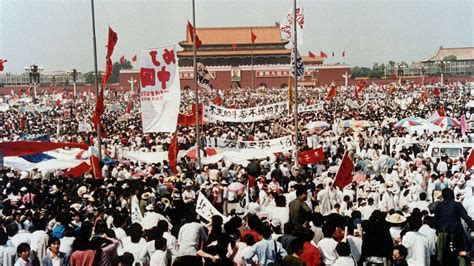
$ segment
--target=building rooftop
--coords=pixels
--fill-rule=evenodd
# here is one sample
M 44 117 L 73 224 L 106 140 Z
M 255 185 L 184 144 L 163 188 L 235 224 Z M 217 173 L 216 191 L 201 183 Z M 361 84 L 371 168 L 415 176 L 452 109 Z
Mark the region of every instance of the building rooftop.
M 273 26 L 238 27 L 222 27 L 196 28 L 196 32 L 203 45 L 234 45 L 251 44 L 251 31 L 256 35 L 255 45 L 264 44 L 284 44 L 288 43 L 288 40 L 282 39 L 280 31 L 280 25 L 277 23 Z M 183 46 L 192 45 L 190 34 L 186 25 L 186 40 L 179 43 Z
M 422 61 L 422 62 L 435 61 L 440 61 L 444 58 L 448 56 L 452 55 L 456 56 L 457 60 L 474 60 L 474 47 L 449 48 L 446 48 L 440 47 L 438 51 L 433 55 L 423 60 Z

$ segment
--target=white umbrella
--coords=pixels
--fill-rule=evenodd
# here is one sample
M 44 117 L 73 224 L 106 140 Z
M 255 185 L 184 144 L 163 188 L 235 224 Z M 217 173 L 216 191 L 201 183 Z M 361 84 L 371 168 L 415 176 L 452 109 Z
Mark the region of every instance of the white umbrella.
M 311 130 L 318 129 L 322 129 L 329 128 L 330 126 L 327 122 L 321 121 L 314 121 L 309 123 L 304 126 L 305 128 Z

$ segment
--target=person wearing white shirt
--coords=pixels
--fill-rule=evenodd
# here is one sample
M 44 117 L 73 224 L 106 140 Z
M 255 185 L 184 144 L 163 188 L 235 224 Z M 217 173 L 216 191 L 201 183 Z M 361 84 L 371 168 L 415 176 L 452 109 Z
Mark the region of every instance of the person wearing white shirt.
M 178 257 L 191 256 L 196 257 L 200 246 L 200 243 L 207 240 L 207 234 L 204 228 L 204 226 L 197 222 L 190 222 L 192 223 L 187 223 L 180 228 L 178 236 Z
M 421 211 L 425 210 L 429 212 L 428 206 L 429 204 L 430 203 L 426 201 L 427 195 L 425 192 L 421 192 L 419 196 L 419 200 L 417 201 L 412 202 L 408 205 L 412 212 L 415 208 L 417 208 Z
M 330 225 L 325 224 L 322 229 L 323 231 L 324 237 L 317 245 L 320 251 L 322 261 L 323 261 L 324 265 L 334 265 L 336 261 L 339 256 L 336 252 L 336 247 L 338 243 L 337 241 L 332 238 L 333 233 L 334 231 L 332 227 L 331 229 L 331 225 Z
M 430 223 L 432 218 L 428 216 L 427 216 L 423 218 L 423 225 L 419 228 L 418 233 L 423 234 L 428 240 L 428 246 L 430 251 L 431 259 L 436 259 L 433 257 L 436 253 L 436 247 L 437 239 L 436 230 L 430 227 L 429 224 Z
M 167 240 L 164 238 L 159 238 L 154 241 L 156 251 L 153 253 L 150 259 L 150 266 L 166 266 L 168 265 L 168 261 L 166 253 L 167 247 Z

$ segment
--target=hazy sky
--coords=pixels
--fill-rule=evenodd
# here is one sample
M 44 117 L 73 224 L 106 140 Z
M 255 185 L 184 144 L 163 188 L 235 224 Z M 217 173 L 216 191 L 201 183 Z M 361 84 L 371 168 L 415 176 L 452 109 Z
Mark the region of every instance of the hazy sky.
M 445 0 L 441 1 L 411 0 L 299 0 L 304 9 L 305 22 L 304 31 L 304 45 L 299 47 L 301 54 L 307 54 L 308 50 L 318 54 L 321 49 L 327 53 L 335 52 L 338 57 L 327 62 L 343 62 L 353 65 L 371 66 L 373 62 L 385 63 L 389 60 L 412 62 L 431 56 L 439 47 L 474 47 L 474 0 Z M 35 62 L 47 71 L 77 68 L 84 72 L 93 70 L 93 55 L 91 17 L 91 4 L 89 0 L 0 0 L 0 58 L 7 59 L 5 71 L 16 73 L 24 71 L 24 67 Z M 124 54 L 128 60 L 141 49 L 169 45 L 185 39 L 186 21 L 192 19 L 192 0 L 95 0 L 95 7 L 99 69 L 103 68 L 105 60 L 107 29 L 109 25 L 118 33 L 118 42 L 112 60 L 117 61 Z M 196 23 L 198 27 L 229 26 L 250 26 L 271 25 L 282 20 L 293 4 L 293 0 L 196 0 Z M 340 52 L 346 50 L 346 58 L 340 58 Z

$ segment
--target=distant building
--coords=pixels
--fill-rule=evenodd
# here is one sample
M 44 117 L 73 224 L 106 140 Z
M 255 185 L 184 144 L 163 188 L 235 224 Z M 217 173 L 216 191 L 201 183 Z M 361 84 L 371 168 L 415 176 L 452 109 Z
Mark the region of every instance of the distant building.
M 240 27 L 223 27 L 197 28 L 196 32 L 203 45 L 197 51 L 197 61 L 203 63 L 215 79 L 210 83 L 216 88 L 225 90 L 233 87 L 250 88 L 252 84 L 252 74 L 254 88 L 263 87 L 270 88 L 287 86 L 288 78 L 291 73 L 291 49 L 285 48 L 289 41 L 281 38 L 280 26 L 277 22 L 274 26 Z M 346 65 L 323 65 L 323 59 L 318 56 L 311 58 L 307 56 L 301 56 L 305 67 L 305 78 L 298 83 L 302 86 L 312 86 L 316 84 L 336 82 L 340 85 L 344 83 L 343 73 L 350 73 L 350 67 Z M 185 27 L 186 33 L 186 39 L 178 43 L 184 49 L 176 53 L 179 60 L 181 89 L 194 89 L 193 66 L 193 45 L 189 31 Z M 131 82 L 139 79 L 139 70 L 121 70 L 120 75 L 120 85 L 125 88 L 130 86 Z M 252 31 L 256 37 L 255 43 L 251 43 L 251 35 Z
M 393 65 L 387 64 L 385 72 L 386 76 L 400 75 L 403 77 L 424 76 L 436 76 L 440 75 L 442 70 L 445 76 L 465 76 L 474 75 L 474 47 L 452 48 L 446 48 L 440 47 L 438 51 L 433 55 L 419 62 L 415 62 L 410 65 L 406 65 L 402 66 L 398 65 Z
M 45 85 L 73 85 L 73 77 L 69 71 L 41 71 L 40 74 L 40 84 Z M 8 72 L 6 73 L 0 73 L 0 85 L 4 86 L 27 85 L 31 84 L 30 78 L 28 73 L 26 72 L 22 74 L 13 74 Z M 83 75 L 79 70 L 76 77 L 76 84 L 84 84 L 85 82 Z

